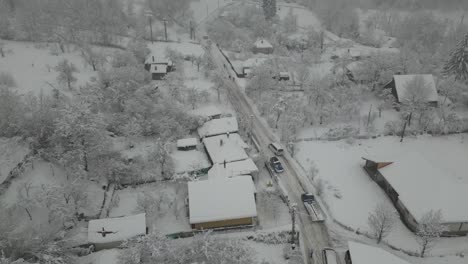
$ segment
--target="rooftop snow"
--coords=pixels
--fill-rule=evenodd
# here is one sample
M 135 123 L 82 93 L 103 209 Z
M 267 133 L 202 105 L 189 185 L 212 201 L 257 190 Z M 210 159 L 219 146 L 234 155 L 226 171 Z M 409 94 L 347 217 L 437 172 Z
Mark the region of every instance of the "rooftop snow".
M 145 63 L 146 64 L 161 64 L 172 65 L 172 62 L 163 55 L 161 54 L 151 54 L 146 58 Z
M 222 114 L 222 112 L 217 106 L 213 105 L 210 105 L 203 107 L 190 111 L 191 114 L 204 117 L 211 117 Z
M 438 165 L 426 160 L 420 153 L 413 152 L 396 159 L 386 161 L 393 161 L 393 163 L 379 170 L 385 178 L 399 194 L 399 198 L 417 220 L 430 210 L 436 210 L 441 209 L 445 222 L 453 222 L 468 221 L 468 211 L 459 209 L 463 201 L 468 201 L 468 183 L 453 175 L 449 175 L 453 172 L 440 170 Z
M 150 69 L 150 73 L 167 73 L 167 65 L 161 64 L 154 64 L 152 65 L 151 65 Z
M 348 243 L 351 259 L 353 264 L 377 264 L 375 263 L 382 264 L 410 264 L 410 263 L 384 250 L 380 248 L 367 245 L 355 242 L 349 241 Z
M 249 147 L 250 146 L 246 144 L 238 133 L 233 133 L 229 135 L 229 139 L 234 141 L 238 145 L 244 149 L 248 149 Z
M 254 44 L 255 47 L 258 48 L 270 48 L 274 47 L 266 40 L 264 39 L 258 39 Z
M 258 172 L 258 169 L 254 162 L 250 158 L 241 161 L 226 163 L 226 169 L 223 164 L 215 164 L 208 172 L 208 178 L 213 179 L 211 178 L 224 177 L 230 177 L 244 175 L 250 175 L 253 173 Z
M 228 133 L 233 133 L 238 131 L 238 125 L 237 121 L 235 117 L 225 117 L 227 118 L 214 119 L 206 122 L 199 128 L 198 129 L 198 133 L 201 138 L 212 136 L 214 136 Z
M 180 173 L 196 171 L 210 167 L 211 163 L 209 162 L 208 158 L 204 152 L 196 150 L 191 150 L 187 151 L 174 151 L 171 156 L 174 162 L 175 173 Z
M 229 138 L 225 135 L 218 135 L 220 136 L 208 137 L 202 140 L 208 153 L 213 163 L 219 163 L 239 161 L 247 159 L 248 157 L 246 153 L 242 147 L 233 139 Z
M 408 90 L 412 88 L 407 85 L 416 77 L 421 77 L 425 84 L 424 87 L 426 90 L 426 100 L 429 102 L 436 101 L 438 100 L 438 96 L 434 79 L 431 74 L 420 74 L 418 75 L 394 75 L 393 77 L 395 81 L 395 85 L 398 96 L 399 101 L 407 99 L 408 94 Z
M 146 218 L 144 213 L 136 215 L 114 218 L 101 219 L 93 220 L 89 221 L 88 230 L 88 243 L 105 243 L 122 241 L 139 235 L 144 235 L 146 232 Z M 104 230 L 110 232 L 114 233 L 107 233 L 104 238 L 100 232 Z
M 177 140 L 177 147 L 186 147 L 195 146 L 199 143 L 198 142 L 196 138 L 187 138 L 183 139 Z
M 233 178 L 225 178 L 211 179 L 202 181 L 190 182 L 188 184 L 190 223 L 192 224 L 233 219 L 252 217 L 256 217 L 257 215 L 254 193 L 255 188 L 251 177 L 235 177 Z

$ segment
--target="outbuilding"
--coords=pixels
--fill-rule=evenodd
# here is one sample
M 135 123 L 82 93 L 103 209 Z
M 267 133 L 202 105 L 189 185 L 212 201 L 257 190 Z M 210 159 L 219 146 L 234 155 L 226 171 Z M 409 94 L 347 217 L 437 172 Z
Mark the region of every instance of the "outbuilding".
M 423 102 L 429 105 L 433 106 L 437 106 L 438 102 L 438 95 L 434 79 L 432 74 L 415 74 L 411 75 L 394 75 L 392 80 L 384 86 L 384 89 L 390 89 L 397 102 L 401 104 L 409 104 L 413 102 Z
M 258 53 L 269 54 L 273 53 L 273 46 L 265 39 L 258 39 L 254 44 L 253 51 L 254 53 Z
M 109 249 L 117 247 L 124 241 L 128 239 L 147 234 L 146 216 L 144 213 L 136 215 L 93 220 L 89 221 L 88 228 L 88 242 L 94 245 L 95 250 Z

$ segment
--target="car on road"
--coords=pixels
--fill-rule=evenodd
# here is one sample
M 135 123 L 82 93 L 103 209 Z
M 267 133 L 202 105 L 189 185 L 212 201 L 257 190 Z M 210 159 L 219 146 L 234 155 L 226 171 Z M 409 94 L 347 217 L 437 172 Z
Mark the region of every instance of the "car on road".
M 278 158 L 279 157 L 274 156 L 270 158 L 270 163 L 272 168 L 273 168 L 276 173 L 280 173 L 284 172 L 284 169 L 281 163 Z
M 270 151 L 271 149 L 273 153 L 278 156 L 282 156 L 284 151 L 281 145 L 277 143 L 273 142 L 274 143 L 269 144 Z
M 325 220 L 325 218 L 322 212 L 320 205 L 318 204 L 314 195 L 310 193 L 304 193 L 301 195 L 301 199 L 308 213 L 312 218 L 312 221 L 315 221 L 320 222 Z

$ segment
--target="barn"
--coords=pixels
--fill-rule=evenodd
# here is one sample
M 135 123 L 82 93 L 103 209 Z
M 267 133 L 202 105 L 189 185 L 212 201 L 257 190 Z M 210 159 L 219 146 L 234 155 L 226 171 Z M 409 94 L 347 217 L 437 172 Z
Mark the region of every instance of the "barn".
M 255 224 L 257 216 L 256 204 L 254 194 L 256 190 L 251 177 L 235 177 L 231 178 L 221 177 L 216 177 L 212 179 L 190 182 L 188 184 L 189 221 L 193 229 L 203 229 L 222 228 L 238 226 L 251 226 Z
M 253 52 L 254 53 L 258 53 L 269 54 L 273 53 L 273 46 L 265 39 L 259 39 L 254 43 Z
M 419 102 L 424 102 L 432 106 L 437 106 L 438 102 L 438 95 L 433 75 L 429 74 L 415 74 L 413 75 L 394 75 L 392 79 L 389 83 L 384 86 L 384 89 L 391 89 L 391 94 L 395 97 L 396 101 L 401 104 L 405 104 L 416 101 Z
M 88 228 L 88 242 L 94 245 L 95 250 L 109 249 L 117 247 L 125 240 L 138 236 L 144 235 L 147 233 L 146 220 L 146 216 L 143 212 L 143 214 L 113 218 L 99 219 L 89 221 Z
M 441 210 L 444 220 L 444 224 L 447 230 L 443 235 L 464 235 L 468 234 L 468 211 L 461 207 L 464 201 L 468 201 L 468 184 L 465 180 L 455 176 L 454 170 L 443 170 L 434 164 L 425 159 L 421 153 L 412 152 L 393 159 L 373 158 L 364 158 L 365 162 L 364 169 L 367 173 L 382 189 L 387 195 L 392 202 L 399 213 L 404 224 L 411 230 L 415 232 L 418 226 L 418 221 L 423 215 L 431 210 Z

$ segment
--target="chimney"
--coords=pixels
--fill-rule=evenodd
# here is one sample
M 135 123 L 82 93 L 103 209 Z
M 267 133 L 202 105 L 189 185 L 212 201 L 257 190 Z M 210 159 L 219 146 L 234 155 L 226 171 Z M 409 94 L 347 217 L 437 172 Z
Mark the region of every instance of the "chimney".
M 223 141 L 224 140 L 220 139 L 220 146 L 223 146 Z
M 152 60 L 154 63 L 155 59 L 154 56 L 152 56 Z
M 223 165 L 224 163 L 224 168 L 226 168 L 226 160 L 224 160 Z

